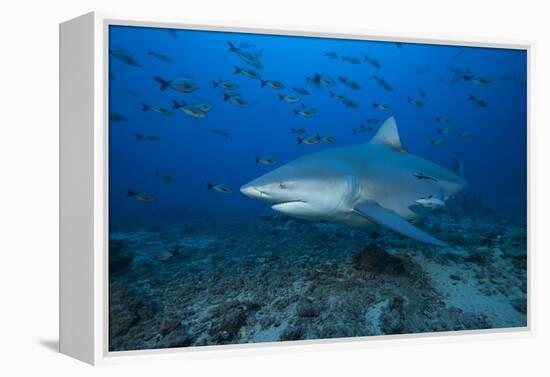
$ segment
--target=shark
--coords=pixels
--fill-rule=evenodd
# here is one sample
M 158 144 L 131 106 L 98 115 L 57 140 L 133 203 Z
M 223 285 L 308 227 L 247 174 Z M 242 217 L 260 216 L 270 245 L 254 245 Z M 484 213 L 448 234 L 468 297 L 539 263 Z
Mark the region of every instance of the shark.
M 402 146 L 395 118 L 390 116 L 368 143 L 329 149 L 306 155 L 283 165 L 243 185 L 240 189 L 241 193 L 252 199 L 270 203 L 273 210 L 288 216 L 303 220 L 331 222 L 355 227 L 376 226 L 384 226 L 400 234 L 428 244 L 442 247 L 449 246 L 446 242 L 439 240 L 410 222 L 415 219 L 426 215 L 426 208 L 418 204 L 419 199 L 428 197 L 444 201 L 466 189 L 468 184 L 464 179 L 451 171 L 435 163 L 407 152 Z

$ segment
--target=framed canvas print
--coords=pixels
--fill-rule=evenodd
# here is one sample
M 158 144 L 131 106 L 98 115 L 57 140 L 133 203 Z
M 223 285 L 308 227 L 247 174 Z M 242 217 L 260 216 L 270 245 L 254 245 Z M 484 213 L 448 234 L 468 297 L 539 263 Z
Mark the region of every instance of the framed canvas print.
M 531 332 L 528 212 L 529 43 L 455 40 L 341 31 L 190 24 L 92 13 L 61 24 L 61 336 L 61 351 L 90 363 L 139 356 L 206 350 L 216 352 L 234 349 L 312 344 L 435 335 L 489 336 L 496 333 Z

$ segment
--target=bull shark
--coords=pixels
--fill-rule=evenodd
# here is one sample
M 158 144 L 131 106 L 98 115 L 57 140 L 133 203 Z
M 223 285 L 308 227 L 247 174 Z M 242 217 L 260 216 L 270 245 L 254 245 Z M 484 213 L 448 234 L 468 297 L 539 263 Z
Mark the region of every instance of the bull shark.
M 249 198 L 271 203 L 273 210 L 291 217 L 304 220 L 332 222 L 357 227 L 377 225 L 385 226 L 402 235 L 436 246 L 448 246 L 447 244 L 415 226 L 408 221 L 426 214 L 425 208 L 419 211 L 417 199 L 429 197 L 444 201 L 467 188 L 467 182 L 453 172 L 423 158 L 407 153 L 401 143 L 395 118 L 390 116 L 368 143 L 325 150 L 298 158 L 253 180 L 241 187 L 240 191 Z

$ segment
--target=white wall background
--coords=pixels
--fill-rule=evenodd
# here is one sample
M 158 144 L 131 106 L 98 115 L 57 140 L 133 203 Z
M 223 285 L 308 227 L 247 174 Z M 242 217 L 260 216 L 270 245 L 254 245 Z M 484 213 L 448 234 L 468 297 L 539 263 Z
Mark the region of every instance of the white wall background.
M 235 375 L 276 376 L 351 375 L 494 376 L 549 375 L 550 341 L 548 296 L 549 278 L 547 220 L 549 187 L 547 174 L 550 157 L 548 152 L 550 51 L 549 13 L 541 1 L 508 1 L 380 0 L 376 1 L 220 0 L 112 0 L 42 1 L 21 0 L 2 3 L 0 14 L 0 97 L 0 203 L 0 293 L 0 376 L 53 374 L 77 376 L 97 375 L 168 376 L 214 376 Z M 532 204 L 535 211 L 537 255 L 537 336 L 533 338 L 471 342 L 435 343 L 358 349 L 339 351 L 322 349 L 314 352 L 297 351 L 290 354 L 225 358 L 141 365 L 92 368 L 54 352 L 58 330 L 58 253 L 58 23 L 92 10 L 100 10 L 195 19 L 245 21 L 356 28 L 393 32 L 411 31 L 428 34 L 533 39 L 537 41 L 533 123 L 536 129 L 535 141 L 537 169 L 532 172 L 538 195 Z

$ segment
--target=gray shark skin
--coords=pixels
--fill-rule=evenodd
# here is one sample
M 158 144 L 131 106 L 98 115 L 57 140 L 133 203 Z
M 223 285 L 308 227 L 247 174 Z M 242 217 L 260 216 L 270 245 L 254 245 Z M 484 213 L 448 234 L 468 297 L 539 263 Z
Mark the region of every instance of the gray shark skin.
M 325 150 L 299 158 L 257 178 L 241 187 L 241 192 L 250 198 L 271 203 L 273 210 L 295 218 L 314 221 L 328 221 L 356 227 L 375 225 L 385 226 L 403 235 L 437 246 L 448 246 L 445 242 L 439 240 L 411 224 L 409 220 L 425 215 L 427 211 L 419 211 L 417 202 L 419 198 L 430 197 L 445 200 L 465 189 L 467 185 L 466 181 L 449 170 L 422 158 L 407 153 L 402 147 L 394 117 L 389 117 L 369 143 Z

